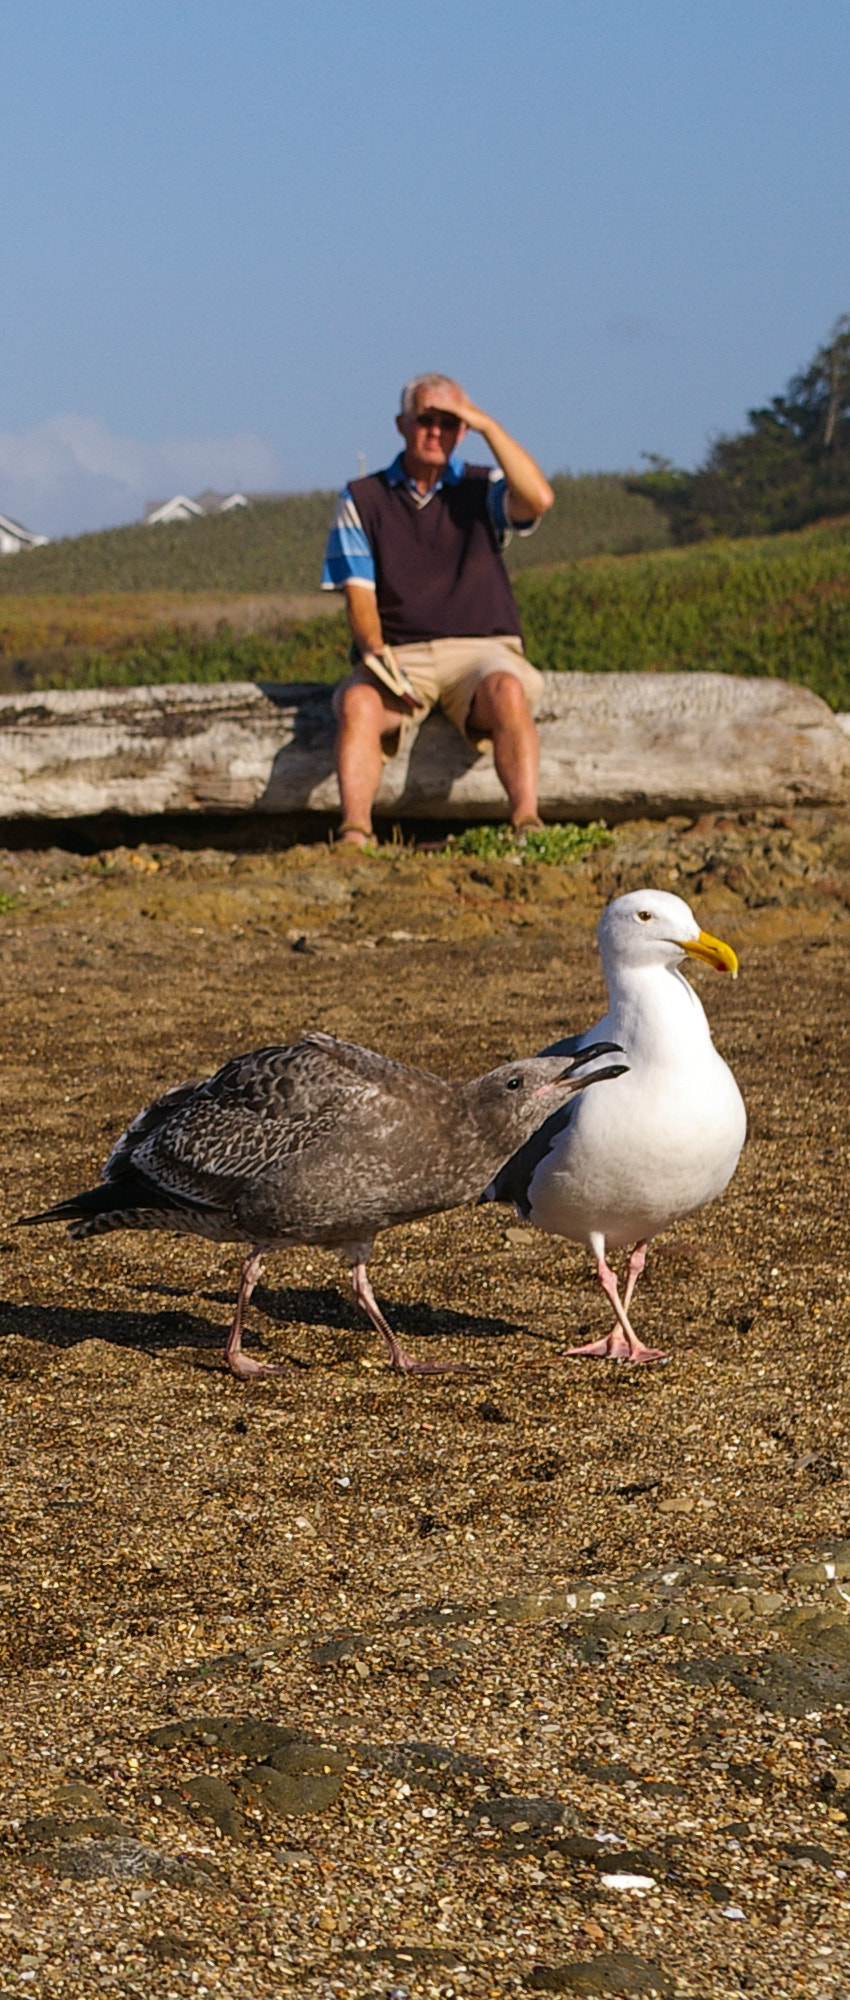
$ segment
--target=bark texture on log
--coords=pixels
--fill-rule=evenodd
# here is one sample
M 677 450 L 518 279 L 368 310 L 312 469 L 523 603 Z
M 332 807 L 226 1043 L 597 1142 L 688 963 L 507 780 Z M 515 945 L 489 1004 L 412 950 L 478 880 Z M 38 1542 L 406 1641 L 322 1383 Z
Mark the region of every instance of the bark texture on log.
M 313 684 L 273 687 L 229 683 L 206 686 L 67 691 L 0 698 L 0 818 L 248 811 L 280 814 L 338 809 L 330 688 Z M 538 719 L 541 742 L 541 808 L 546 818 L 615 818 L 762 805 L 850 803 L 850 738 L 824 703 L 806 690 L 780 681 L 707 674 L 609 674 L 549 674 Z M 504 816 L 506 803 L 488 750 L 474 753 L 442 717 L 432 715 L 385 766 L 376 809 L 402 817 L 487 818 Z

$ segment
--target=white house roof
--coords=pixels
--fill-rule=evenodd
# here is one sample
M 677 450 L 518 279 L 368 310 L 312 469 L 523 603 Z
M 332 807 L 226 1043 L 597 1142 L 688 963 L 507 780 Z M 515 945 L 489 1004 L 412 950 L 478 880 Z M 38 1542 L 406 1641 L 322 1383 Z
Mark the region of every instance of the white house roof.
M 185 520 L 195 517 L 202 517 L 206 510 L 198 502 L 183 494 L 178 494 L 165 501 L 156 501 L 148 503 L 145 510 L 145 522 L 149 525 Z
M 250 504 L 247 496 L 240 492 L 224 494 L 213 489 L 208 489 L 193 498 L 180 493 L 165 501 L 154 501 L 147 503 L 144 519 L 147 525 L 167 523 L 229 511 Z
M 17 553 L 23 550 L 46 545 L 49 537 L 35 534 L 10 517 L 0 514 L 0 555 Z
M 201 506 L 205 514 L 210 514 L 227 511 L 249 504 L 248 498 L 245 494 L 235 491 L 225 494 L 213 489 L 208 489 L 196 496 L 197 504 Z

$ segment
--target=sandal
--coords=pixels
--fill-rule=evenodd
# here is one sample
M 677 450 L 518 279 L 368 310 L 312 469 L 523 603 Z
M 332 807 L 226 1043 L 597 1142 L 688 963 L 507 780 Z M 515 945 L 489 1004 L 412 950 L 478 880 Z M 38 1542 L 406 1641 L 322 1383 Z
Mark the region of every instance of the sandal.
M 356 851 L 373 853 L 377 852 L 378 843 L 371 828 L 367 828 L 353 822 L 343 822 L 333 836 L 332 847 L 347 847 Z M 346 840 L 345 835 L 359 835 L 363 838 L 359 840 Z
M 544 831 L 544 823 L 538 815 L 524 817 L 511 826 L 511 835 L 515 844 L 520 847 L 526 844 L 527 838 L 530 833 Z

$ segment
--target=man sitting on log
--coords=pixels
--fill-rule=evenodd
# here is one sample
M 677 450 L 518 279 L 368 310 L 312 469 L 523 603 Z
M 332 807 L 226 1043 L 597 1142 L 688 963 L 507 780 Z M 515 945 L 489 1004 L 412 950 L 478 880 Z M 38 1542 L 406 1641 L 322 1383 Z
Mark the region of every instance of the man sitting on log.
M 322 588 L 344 590 L 353 641 L 353 673 L 334 695 L 337 720 L 336 762 L 342 805 L 341 843 L 362 847 L 372 841 L 372 805 L 380 784 L 383 754 L 393 754 L 405 720 L 419 722 L 438 705 L 473 746 L 491 738 L 496 769 L 507 794 L 512 825 L 517 832 L 540 824 L 537 809 L 539 750 L 533 715 L 542 691 L 542 677 L 525 657 L 520 617 L 501 554 L 513 532 L 530 533 L 555 497 L 536 461 L 491 417 L 473 404 L 458 383 L 439 374 L 424 374 L 406 384 L 396 422 L 405 447 L 386 470 L 352 481 L 341 494 L 326 553 Z M 498 463 L 496 468 L 464 464 L 455 454 L 469 428 L 480 432 Z

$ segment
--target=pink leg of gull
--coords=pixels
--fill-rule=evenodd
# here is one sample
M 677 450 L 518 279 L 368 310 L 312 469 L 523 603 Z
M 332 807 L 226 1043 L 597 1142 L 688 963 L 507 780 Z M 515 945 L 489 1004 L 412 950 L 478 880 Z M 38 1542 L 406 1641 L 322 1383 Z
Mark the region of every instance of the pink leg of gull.
M 409 1355 L 401 1346 L 377 1304 L 368 1276 L 365 1261 L 359 1259 L 351 1266 L 351 1280 L 355 1297 L 384 1341 L 392 1369 L 405 1374 L 415 1373 L 468 1372 L 462 1363 L 420 1360 Z
M 228 1335 L 225 1352 L 226 1360 L 231 1372 L 241 1380 L 264 1378 L 287 1371 L 282 1366 L 258 1361 L 242 1351 L 242 1335 L 245 1312 L 263 1268 L 263 1251 L 255 1248 L 246 1258 L 242 1268 L 239 1290 L 234 1318 Z
M 628 1310 L 637 1280 L 644 1268 L 646 1258 L 647 1244 L 644 1240 L 633 1249 L 629 1259 L 625 1296 L 621 1302 L 616 1276 L 603 1254 L 597 1258 L 597 1275 L 617 1315 L 617 1325 L 604 1339 L 565 1350 L 568 1357 L 606 1358 L 637 1363 L 663 1362 L 667 1359 L 662 1350 L 647 1347 L 637 1338 L 628 1316 Z

